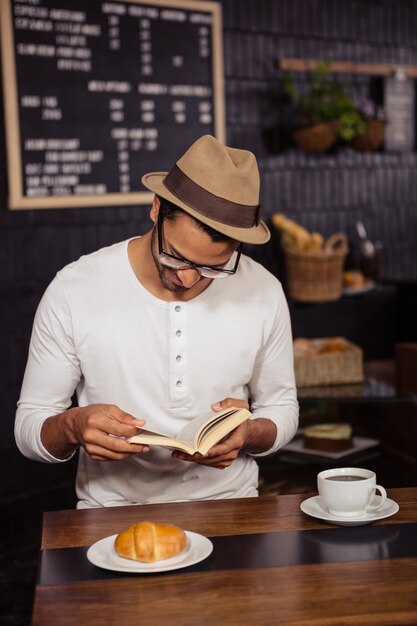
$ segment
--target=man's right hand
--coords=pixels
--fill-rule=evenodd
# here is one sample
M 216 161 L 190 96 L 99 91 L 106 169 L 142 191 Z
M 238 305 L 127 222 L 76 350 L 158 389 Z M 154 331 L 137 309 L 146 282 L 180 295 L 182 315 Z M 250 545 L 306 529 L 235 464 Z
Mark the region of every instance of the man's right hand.
M 149 446 L 128 443 L 124 438 L 136 435 L 145 422 L 135 418 L 114 405 L 102 404 L 94 404 L 83 407 L 78 407 L 70 409 L 58 415 L 50 417 L 44 422 L 41 433 L 42 443 L 49 452 L 58 458 L 67 458 L 80 444 L 86 451 L 92 460 L 101 461 L 122 460 L 132 455 L 149 451 Z

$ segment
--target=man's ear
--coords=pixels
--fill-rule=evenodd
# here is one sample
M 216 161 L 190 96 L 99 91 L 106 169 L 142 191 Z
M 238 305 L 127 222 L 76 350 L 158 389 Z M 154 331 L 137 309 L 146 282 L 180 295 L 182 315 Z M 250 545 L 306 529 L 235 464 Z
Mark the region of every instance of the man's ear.
M 160 203 L 158 196 L 155 195 L 153 201 L 152 206 L 150 212 L 150 217 L 153 222 L 156 223 L 158 218 Z

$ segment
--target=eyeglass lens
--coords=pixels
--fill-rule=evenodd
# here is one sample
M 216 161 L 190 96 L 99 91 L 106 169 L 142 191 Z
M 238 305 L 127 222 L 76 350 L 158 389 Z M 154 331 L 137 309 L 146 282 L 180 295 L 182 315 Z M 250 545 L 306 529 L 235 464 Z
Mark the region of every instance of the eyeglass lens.
M 189 262 L 184 260 L 172 258 L 171 256 L 168 256 L 163 252 L 159 255 L 161 263 L 174 269 L 183 269 L 192 268 L 197 270 L 202 276 L 212 278 L 221 278 L 229 276 L 235 265 L 238 252 L 236 250 L 232 255 L 232 256 L 224 267 L 224 268 L 218 270 L 213 268 L 196 266 Z M 228 269 L 229 271 L 223 271 Z

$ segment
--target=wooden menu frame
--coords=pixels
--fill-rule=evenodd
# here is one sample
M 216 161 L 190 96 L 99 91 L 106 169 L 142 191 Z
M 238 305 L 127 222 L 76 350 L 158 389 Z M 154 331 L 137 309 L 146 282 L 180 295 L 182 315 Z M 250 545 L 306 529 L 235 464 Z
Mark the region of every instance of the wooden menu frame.
M 8 175 L 8 205 L 11 210 L 83 207 L 142 204 L 150 204 L 154 194 L 147 191 L 130 192 L 126 193 L 118 192 L 101 194 L 69 195 L 48 195 L 31 197 L 24 194 L 22 169 L 21 132 L 19 121 L 19 109 L 12 8 L 12 0 L 0 0 L 0 24 L 5 122 Z M 211 35 L 212 46 L 211 46 L 213 117 L 214 134 L 221 142 L 225 142 L 224 72 L 223 65 L 222 22 L 221 4 L 219 2 L 200 0 L 114 0 L 112 1 L 134 4 L 208 13 L 212 14 Z

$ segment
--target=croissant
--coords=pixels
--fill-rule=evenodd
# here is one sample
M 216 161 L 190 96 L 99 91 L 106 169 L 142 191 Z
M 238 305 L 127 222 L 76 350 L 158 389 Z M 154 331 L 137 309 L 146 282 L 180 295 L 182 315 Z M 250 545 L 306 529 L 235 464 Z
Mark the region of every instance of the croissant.
M 185 548 L 186 542 L 186 536 L 183 530 L 173 525 L 155 522 L 143 521 L 132 525 L 126 530 L 117 535 L 114 546 L 117 553 L 121 557 L 133 560 L 150 563 L 157 561 L 166 559 L 176 555 Z

